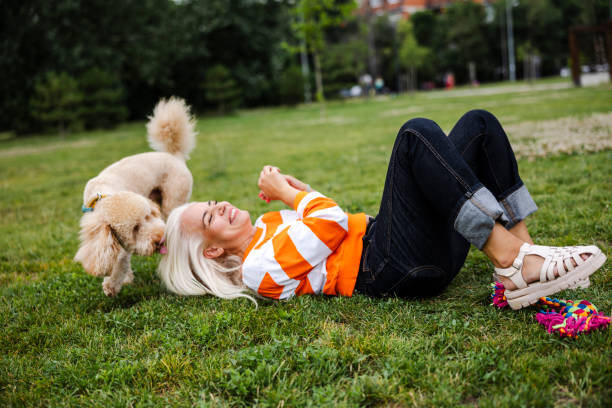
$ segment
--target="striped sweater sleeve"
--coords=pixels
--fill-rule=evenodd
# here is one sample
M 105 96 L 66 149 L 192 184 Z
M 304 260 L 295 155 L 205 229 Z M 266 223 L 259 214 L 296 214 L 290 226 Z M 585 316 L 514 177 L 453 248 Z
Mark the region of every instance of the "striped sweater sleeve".
M 262 296 L 280 299 L 288 298 L 297 293 L 312 291 L 308 277 L 314 267 L 324 262 L 327 258 L 342 242 L 348 232 L 348 217 L 333 200 L 317 192 L 301 192 L 295 197 L 294 208 L 297 213 L 297 221 L 285 224 L 281 224 L 275 234 L 266 241 L 259 244 L 249 254 L 243 268 L 243 280 L 247 286 L 256 291 Z

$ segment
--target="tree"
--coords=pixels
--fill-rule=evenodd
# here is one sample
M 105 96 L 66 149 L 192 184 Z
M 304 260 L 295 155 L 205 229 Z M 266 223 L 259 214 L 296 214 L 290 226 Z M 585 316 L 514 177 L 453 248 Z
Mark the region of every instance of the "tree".
M 419 44 L 425 46 L 430 47 L 434 44 L 436 25 L 437 24 L 436 15 L 430 10 L 422 10 L 411 15 L 410 20 L 413 25 L 414 36 Z
M 291 106 L 297 105 L 303 99 L 303 78 L 301 68 L 294 64 L 292 64 L 286 68 L 281 77 L 279 84 L 279 90 L 281 101 L 281 103 Z
M 482 5 L 470 2 L 456 2 L 449 7 L 446 16 L 448 22 L 453 22 L 449 26 L 446 40 L 448 45 L 447 63 L 452 66 L 459 79 L 463 81 L 467 80 L 468 66 L 471 62 L 480 66 L 485 65 L 488 58 L 488 51 L 485 8 Z
M 219 64 L 207 70 L 205 82 L 203 86 L 207 100 L 215 105 L 220 113 L 232 112 L 236 109 L 240 102 L 240 90 L 235 81 L 231 76 L 229 70 L 222 65 Z
M 32 112 L 35 119 L 48 126 L 56 126 L 60 134 L 64 135 L 67 129 L 78 123 L 80 114 L 79 109 L 82 99 L 82 94 L 79 92 L 77 80 L 63 72 L 58 74 L 54 72 L 49 72 L 42 79 L 37 82 L 34 95 L 31 101 Z
M 0 113 L 0 130 L 15 129 L 23 133 L 33 131 L 32 124 L 37 123 L 29 110 L 34 91 L 34 78 L 43 77 L 48 71 L 65 72 L 74 78 L 81 78 L 92 66 L 114 74 L 124 89 L 122 104 L 128 108 L 129 118 L 144 119 L 160 96 L 179 95 L 186 98 L 197 110 L 211 107 L 198 86 L 204 79 L 207 69 L 219 63 L 225 66 L 240 89 L 244 103 L 250 106 L 279 103 L 278 78 L 291 57 L 279 44 L 295 39 L 291 27 L 291 4 L 290 0 L 266 1 L 240 0 L 145 0 L 137 1 L 115 0 L 30 0 L 26 1 L 8 0 L 3 2 L 0 14 Z
M 191 86 L 194 79 L 201 80 L 209 68 L 216 64 L 222 64 L 227 69 L 241 91 L 241 102 L 247 106 L 255 106 L 265 104 L 274 104 L 279 102 L 279 80 L 284 69 L 291 61 L 291 54 L 280 44 L 294 40 L 291 24 L 291 10 L 289 1 L 219 0 L 186 0 L 179 3 L 179 18 L 177 22 L 189 36 L 188 41 L 191 51 L 185 54 L 185 58 L 178 61 L 172 61 L 180 94 L 191 101 L 196 101 L 199 109 L 211 107 L 201 100 L 197 87 Z
M 322 70 L 326 77 L 326 83 L 325 94 L 330 97 L 338 97 L 342 89 L 349 88 L 358 82 L 359 77 L 365 70 L 365 62 L 367 58 L 367 44 L 362 41 L 358 38 L 347 38 L 342 41 L 326 46 L 322 54 L 323 57 Z
M 401 22 L 398 28 L 398 35 L 400 39 L 399 54 L 399 63 L 402 68 L 408 70 L 408 88 L 412 90 L 416 88 L 417 83 L 416 78 L 417 69 L 422 66 L 429 53 L 429 49 L 418 44 L 414 35 L 412 24 L 407 20 Z
M 377 70 L 371 72 L 375 77 L 379 76 L 384 78 L 385 83 L 390 85 L 396 83 L 395 79 L 397 75 L 399 67 L 397 63 L 397 49 L 396 26 L 389 20 L 388 16 L 380 16 L 375 19 L 371 27 L 373 29 L 375 50 L 377 66 Z
M 409 17 L 413 27 L 413 32 L 418 45 L 427 47 L 430 51 L 418 71 L 420 80 L 423 81 L 430 81 L 435 82 L 440 72 L 445 70 L 446 68 L 443 62 L 444 50 L 447 46 L 446 39 L 448 27 L 441 25 L 441 18 L 430 10 L 417 11 Z
M 325 45 L 325 30 L 329 27 L 343 23 L 347 18 L 356 5 L 356 2 L 349 0 L 300 0 L 295 9 L 299 21 L 293 26 L 298 36 L 305 39 L 309 51 L 312 55 L 314 64 L 315 73 L 316 95 L 317 100 L 321 102 L 325 100 L 324 95 L 321 62 L 320 58 Z
M 92 68 L 83 75 L 79 81 L 79 86 L 80 90 L 84 96 L 81 108 L 81 117 L 84 123 L 87 128 L 108 128 L 113 127 L 127 118 L 127 109 L 124 105 L 124 92 L 120 82 L 116 75 L 98 68 Z

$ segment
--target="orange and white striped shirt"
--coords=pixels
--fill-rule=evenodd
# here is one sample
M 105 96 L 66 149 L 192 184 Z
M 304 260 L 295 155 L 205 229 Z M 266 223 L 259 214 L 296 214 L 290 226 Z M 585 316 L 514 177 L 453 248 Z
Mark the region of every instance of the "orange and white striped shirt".
M 299 192 L 295 198 L 293 206 L 295 210 L 284 210 L 267 213 L 258 218 L 255 224 L 256 232 L 243 257 L 242 278 L 245 285 L 265 297 L 283 299 L 302 294 L 319 294 L 351 296 L 356 282 L 362 249 L 362 240 L 366 227 L 366 214 L 347 214 L 332 200 L 317 192 Z

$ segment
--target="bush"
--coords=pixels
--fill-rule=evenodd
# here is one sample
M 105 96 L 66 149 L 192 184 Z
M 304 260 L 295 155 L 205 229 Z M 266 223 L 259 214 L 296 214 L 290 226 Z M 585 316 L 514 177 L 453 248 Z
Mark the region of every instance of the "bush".
M 126 119 L 128 113 L 127 109 L 124 105 L 124 91 L 121 83 L 117 77 L 111 73 L 97 68 L 93 68 L 85 73 L 80 79 L 80 88 L 84 96 L 81 111 L 81 117 L 84 123 L 87 128 L 108 128 L 113 127 Z
M 297 65 L 290 65 L 282 74 L 279 84 L 279 92 L 282 103 L 287 105 L 294 106 L 301 102 L 304 96 L 304 82 L 301 70 Z
M 34 95 L 30 102 L 33 118 L 38 121 L 46 128 L 56 127 L 60 134 L 65 134 L 68 129 L 72 129 L 80 126 L 80 113 L 79 108 L 82 101 L 82 94 L 80 93 L 77 80 L 66 73 L 47 72 L 45 76 L 38 80 L 35 86 Z
M 220 113 L 232 112 L 240 105 L 240 90 L 235 81 L 232 77 L 228 69 L 219 64 L 209 69 L 206 73 L 204 87 L 206 99 L 217 107 Z

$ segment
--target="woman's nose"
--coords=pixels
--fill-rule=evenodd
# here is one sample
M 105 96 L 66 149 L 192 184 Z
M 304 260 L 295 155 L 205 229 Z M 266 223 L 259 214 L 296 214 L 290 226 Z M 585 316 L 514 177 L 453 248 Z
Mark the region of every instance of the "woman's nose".
M 217 204 L 216 209 L 219 215 L 223 215 L 226 209 L 226 207 L 230 204 L 227 202 L 221 202 Z

